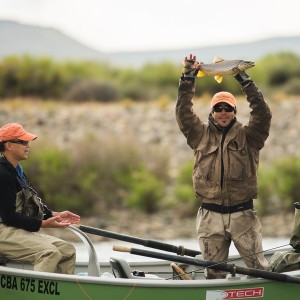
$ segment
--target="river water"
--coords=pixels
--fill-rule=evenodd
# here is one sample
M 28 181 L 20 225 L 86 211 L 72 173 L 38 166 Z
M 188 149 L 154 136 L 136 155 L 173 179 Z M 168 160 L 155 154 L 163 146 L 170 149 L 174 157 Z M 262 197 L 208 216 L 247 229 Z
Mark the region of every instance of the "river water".
M 118 245 L 127 247 L 145 249 L 147 250 L 161 252 L 155 249 L 146 247 L 139 245 L 116 240 L 113 240 L 108 242 L 94 243 L 96 249 L 99 261 L 103 262 L 107 262 L 111 256 L 119 257 L 125 259 L 129 262 L 144 261 L 152 261 L 156 259 L 134 255 L 126 252 L 117 252 L 112 249 L 113 245 Z M 263 243 L 263 247 L 264 251 L 273 250 L 280 251 L 282 246 L 287 247 L 289 243 L 289 237 L 283 238 L 264 238 Z M 171 240 L 165 241 L 159 241 L 161 242 L 171 244 L 175 246 L 179 246 L 181 245 L 188 249 L 199 250 L 198 244 L 196 240 Z M 73 245 L 75 245 L 77 252 L 77 260 L 81 262 L 88 261 L 88 255 L 86 246 L 82 243 L 77 243 Z M 230 255 L 238 254 L 238 253 L 233 244 L 232 244 L 230 248 Z

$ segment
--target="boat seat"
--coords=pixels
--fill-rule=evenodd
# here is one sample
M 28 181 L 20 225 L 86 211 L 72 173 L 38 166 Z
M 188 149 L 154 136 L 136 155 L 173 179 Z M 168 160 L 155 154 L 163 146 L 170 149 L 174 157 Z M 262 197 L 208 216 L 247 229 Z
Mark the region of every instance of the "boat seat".
M 138 279 L 145 279 L 164 280 L 164 278 L 159 277 L 155 275 L 150 274 L 146 274 L 142 271 L 140 271 L 134 270 L 132 273 L 130 267 L 127 261 L 123 259 L 114 257 L 111 257 L 109 260 L 112 270 L 113 273 L 116 278 Z

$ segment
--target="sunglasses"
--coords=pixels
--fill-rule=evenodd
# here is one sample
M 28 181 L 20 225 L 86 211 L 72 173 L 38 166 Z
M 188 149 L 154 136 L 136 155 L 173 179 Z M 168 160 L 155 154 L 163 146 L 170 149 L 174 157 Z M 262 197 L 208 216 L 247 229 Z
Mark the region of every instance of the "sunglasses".
M 229 105 L 217 105 L 213 107 L 213 111 L 216 112 L 222 112 L 224 108 L 225 112 L 232 112 L 234 111 L 234 107 L 233 107 Z
M 29 141 L 19 140 L 8 140 L 10 141 L 5 141 L 8 142 L 18 144 L 24 145 L 28 145 L 29 143 Z

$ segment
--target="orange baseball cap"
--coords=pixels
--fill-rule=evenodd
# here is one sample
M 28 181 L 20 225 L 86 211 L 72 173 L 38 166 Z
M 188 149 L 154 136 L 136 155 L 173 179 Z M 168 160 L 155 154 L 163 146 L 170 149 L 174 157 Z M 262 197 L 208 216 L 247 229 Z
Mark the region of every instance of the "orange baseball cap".
M 223 102 L 227 103 L 228 104 L 233 107 L 236 107 L 236 100 L 234 96 L 231 93 L 222 91 L 217 93 L 213 96 L 211 103 L 211 107 L 213 107 L 217 104 Z
M 27 141 L 31 141 L 36 139 L 37 137 L 36 135 L 29 133 L 19 124 L 17 123 L 9 123 L 0 128 L 0 142 L 3 142 L 16 139 Z

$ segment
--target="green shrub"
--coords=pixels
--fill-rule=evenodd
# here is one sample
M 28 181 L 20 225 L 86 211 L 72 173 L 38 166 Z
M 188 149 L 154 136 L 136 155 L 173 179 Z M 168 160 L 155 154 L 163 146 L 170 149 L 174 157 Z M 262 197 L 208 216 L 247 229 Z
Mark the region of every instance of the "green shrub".
M 142 210 L 147 213 L 153 213 L 158 210 L 161 203 L 162 203 L 165 192 L 165 185 L 155 176 L 145 168 L 140 169 L 135 171 L 130 174 L 130 181 L 127 187 L 127 196 L 125 196 L 124 201 L 127 206 L 137 208 Z
M 286 83 L 293 78 L 300 76 L 300 60 L 299 56 L 293 53 L 289 52 L 282 52 L 275 54 L 268 55 L 263 59 L 261 60 L 259 65 L 255 67 L 258 72 L 259 69 L 261 74 L 265 74 L 261 78 L 267 85 L 275 87 L 282 85 Z
M 29 177 L 45 203 L 55 210 L 63 210 L 67 209 L 79 211 L 81 207 L 81 200 L 79 195 L 70 188 L 74 186 L 72 172 L 72 162 L 68 152 L 59 150 L 57 147 L 49 147 L 39 149 L 31 150 L 30 159 L 22 163 L 26 172 L 31 175 Z
M 271 213 L 279 209 L 294 210 L 294 203 L 300 201 L 299 189 L 300 175 L 300 157 L 293 156 L 291 157 L 287 157 L 281 160 L 275 161 L 270 168 L 266 169 L 260 168 L 259 175 L 259 207 L 262 214 Z
M 53 210 L 61 210 L 70 209 L 83 215 L 101 215 L 112 209 L 121 209 L 128 206 L 144 210 L 149 213 L 155 212 L 162 203 L 168 180 L 167 162 L 166 155 L 156 155 L 157 151 L 150 149 L 143 149 L 133 141 L 129 139 L 124 140 L 110 137 L 100 137 L 93 134 L 86 133 L 85 138 L 76 142 L 77 145 L 90 145 L 86 147 L 80 147 L 60 148 L 40 139 L 31 147 L 29 159 L 22 162 L 25 171 L 46 204 Z
M 281 199 L 282 207 L 293 210 L 295 202 L 300 202 L 299 186 L 300 178 L 300 157 L 296 156 L 291 156 L 293 157 L 288 157 L 276 162 L 274 165 L 274 173 L 273 177 L 274 189 L 279 198 Z
M 300 95 L 300 77 L 296 77 L 289 80 L 284 86 L 284 92 L 288 95 Z
M 269 213 L 271 213 L 275 211 L 281 205 L 275 201 L 274 200 L 275 194 L 272 180 L 274 171 L 267 168 L 263 168 L 261 164 L 258 171 L 258 196 L 257 203 L 255 203 L 255 207 L 256 207 L 259 215 L 263 216 Z
M 77 102 L 81 102 L 93 100 L 104 102 L 112 102 L 117 100 L 120 98 L 120 94 L 118 88 L 114 85 L 110 83 L 106 82 L 99 81 L 99 80 L 86 79 L 84 80 L 80 80 L 71 85 L 71 87 L 66 92 L 65 98 Z
M 177 180 L 175 184 L 174 191 L 174 195 L 177 205 L 180 209 L 183 216 L 195 215 L 195 211 L 199 206 L 199 200 L 195 198 L 195 195 L 193 187 L 192 177 L 193 165 L 193 161 L 189 160 L 180 168 Z

